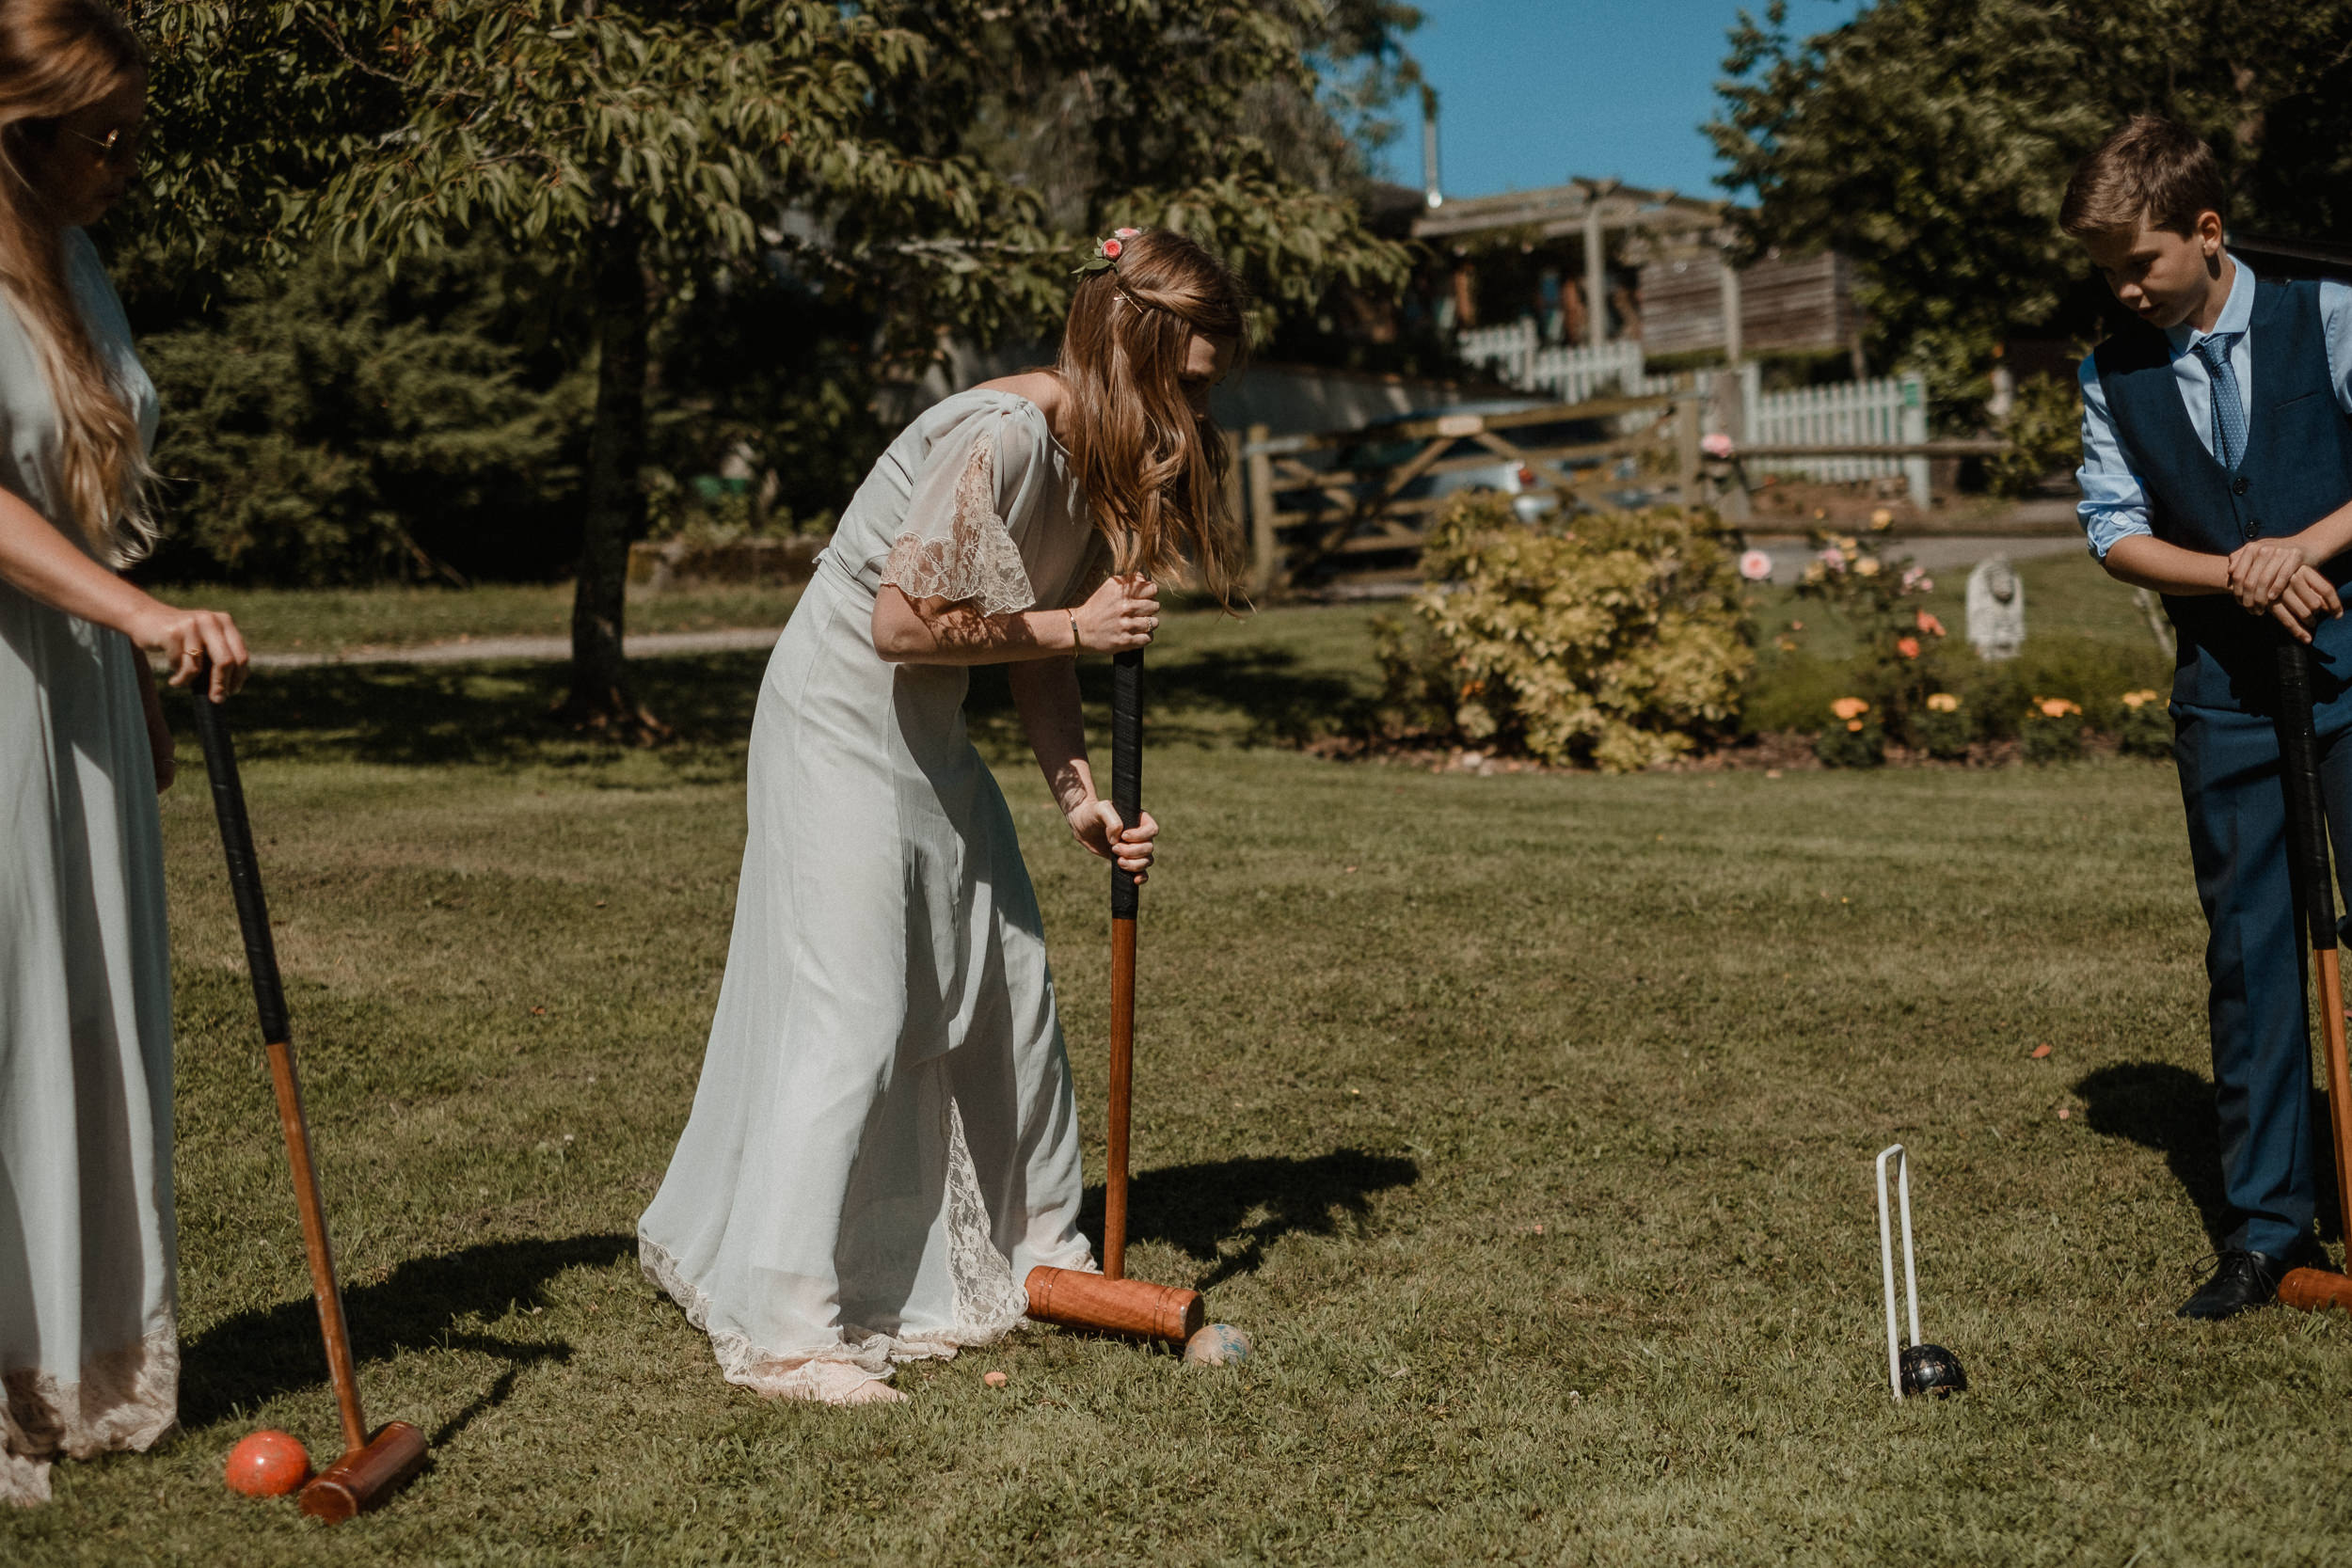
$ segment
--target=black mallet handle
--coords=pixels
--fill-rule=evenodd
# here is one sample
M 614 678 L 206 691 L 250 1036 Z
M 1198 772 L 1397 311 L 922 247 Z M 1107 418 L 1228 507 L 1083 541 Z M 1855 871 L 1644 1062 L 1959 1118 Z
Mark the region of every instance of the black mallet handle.
M 1138 897 L 1136 878 L 1117 865 L 1114 852 L 1112 889 L 1112 994 L 1103 1269 L 1110 1280 L 1123 1279 L 1127 1209 Z M 1112 801 L 1123 826 L 1131 828 L 1139 824 L 1143 652 L 1137 649 L 1114 655 L 1112 676 Z
M 1142 748 L 1143 650 L 1136 649 L 1114 655 L 1112 672 L 1112 802 L 1123 825 L 1131 830 L 1140 822 L 1140 771 Z M 1136 878 L 1114 862 L 1112 886 L 1112 918 L 1134 920 L 1139 908 Z
M 2327 818 L 2319 771 L 2311 661 L 2305 645 L 2290 638 L 2281 640 L 2278 654 L 2280 702 L 2278 721 L 2292 885 L 2313 958 L 2340 1206 L 2352 1204 L 2352 1059 L 2348 1057 Z
M 2330 854 L 2318 765 L 2312 672 L 2308 650 L 2301 642 L 2285 638 L 2278 648 L 2280 704 L 2277 723 L 2286 810 L 2286 831 L 2293 881 L 2310 944 L 2314 952 L 2337 948 L 2335 902 L 2330 879 Z
M 201 671 L 192 687 L 196 716 L 285 1140 L 326 1354 L 338 1402 L 347 1456 L 365 1448 L 368 1442 L 347 1329 L 290 1037 L 287 1010 L 237 764 L 225 713 L 208 695 L 209 671 Z

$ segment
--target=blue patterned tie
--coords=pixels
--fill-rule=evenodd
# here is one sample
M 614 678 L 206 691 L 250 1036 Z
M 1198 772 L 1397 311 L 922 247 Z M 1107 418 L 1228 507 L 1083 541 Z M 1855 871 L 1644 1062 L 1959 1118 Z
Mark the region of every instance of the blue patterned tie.
M 2209 372 L 2214 455 L 2226 471 L 2233 472 L 2244 456 L 2246 441 L 2246 418 L 2239 389 L 2228 355 L 2236 334 L 2209 336 L 2195 345 L 2193 351 Z

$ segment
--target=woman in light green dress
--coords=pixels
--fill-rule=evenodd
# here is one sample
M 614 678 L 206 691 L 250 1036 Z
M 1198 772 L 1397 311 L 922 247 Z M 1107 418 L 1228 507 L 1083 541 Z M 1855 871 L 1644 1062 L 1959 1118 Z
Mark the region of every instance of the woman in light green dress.
M 725 1378 L 768 1395 L 850 1403 L 899 1398 L 885 1383 L 895 1364 L 993 1340 L 1023 1319 L 1029 1268 L 1092 1266 L 1077 1220 L 1082 1186 L 1075 1110 L 1036 902 L 1003 795 L 964 734 L 967 666 L 1003 662 L 1035 756 L 1078 842 L 1140 874 L 1151 864 L 1154 824 L 1126 830 L 1096 790 L 1086 752 L 1073 655 L 1142 647 L 1158 621 L 1152 575 L 1191 559 L 1221 589 L 1232 557 L 1206 395 L 1233 356 L 1244 320 L 1231 275 L 1187 240 L 1128 230 L 1105 242 L 1075 297 L 1057 366 L 951 396 L 918 418 L 891 446 L 850 503 L 772 657 L 759 697 L 749 760 L 749 831 L 729 959 L 691 1119 L 640 1231 L 643 1268 L 709 1338 Z
M 172 782 L 171 742 L 140 647 L 163 654 L 183 684 L 209 658 L 215 700 L 242 682 L 247 656 L 228 616 L 167 608 L 116 574 L 150 539 L 141 488 L 155 414 L 154 393 L 132 349 L 121 308 L 83 230 L 119 197 L 131 174 L 145 87 L 136 42 L 114 13 L 90 0 L 0 0 L 0 1501 L 45 1501 L 52 1458 L 147 1448 L 173 1425 L 177 1381 L 172 1196 L 170 997 L 156 792 Z

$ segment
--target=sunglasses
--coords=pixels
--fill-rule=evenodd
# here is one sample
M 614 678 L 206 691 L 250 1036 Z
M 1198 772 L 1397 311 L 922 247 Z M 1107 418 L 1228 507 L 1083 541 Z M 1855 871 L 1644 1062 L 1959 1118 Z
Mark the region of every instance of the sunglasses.
M 66 127 L 62 127 L 71 135 L 96 149 L 96 158 L 102 165 L 112 167 L 128 166 L 136 160 L 143 138 L 143 127 L 115 128 L 101 135 L 94 135 Z

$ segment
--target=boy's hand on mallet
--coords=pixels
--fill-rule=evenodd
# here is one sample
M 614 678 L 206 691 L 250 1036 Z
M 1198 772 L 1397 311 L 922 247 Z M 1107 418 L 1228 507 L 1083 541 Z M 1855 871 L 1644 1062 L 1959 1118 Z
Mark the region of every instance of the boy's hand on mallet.
M 2318 572 L 2308 566 L 2301 568 L 2289 582 L 2270 612 L 2300 641 L 2309 642 L 2312 640 L 2309 627 L 2323 616 L 2341 617 L 2344 606 L 2332 585 Z
M 2227 579 L 2230 593 L 2248 613 L 2260 615 L 2275 607 L 2297 575 L 2309 568 L 2301 548 L 2290 540 L 2256 539 L 2232 553 L 2228 558 Z

